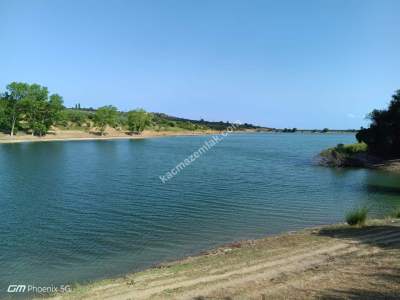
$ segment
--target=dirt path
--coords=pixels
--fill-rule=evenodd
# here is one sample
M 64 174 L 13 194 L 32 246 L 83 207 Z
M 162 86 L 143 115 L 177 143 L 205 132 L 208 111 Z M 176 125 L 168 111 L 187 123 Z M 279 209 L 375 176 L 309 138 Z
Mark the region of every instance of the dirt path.
M 94 285 L 80 288 L 64 297 L 68 299 L 245 299 L 307 299 L 311 298 L 328 299 L 400 299 L 400 221 L 380 221 L 363 228 L 352 228 L 343 225 L 310 230 L 252 241 L 239 242 L 215 250 L 203 255 L 189 258 L 163 266 L 127 276 L 122 279 L 95 283 Z

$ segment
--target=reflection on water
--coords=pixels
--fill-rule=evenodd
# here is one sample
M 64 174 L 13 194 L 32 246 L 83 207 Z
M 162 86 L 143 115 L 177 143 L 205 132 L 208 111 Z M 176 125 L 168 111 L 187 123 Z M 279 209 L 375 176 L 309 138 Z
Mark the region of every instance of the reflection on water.
M 369 193 L 379 193 L 383 194 L 396 196 L 400 196 L 400 175 L 388 172 L 369 172 L 366 179 L 366 186 Z
M 174 137 L 140 140 L 33 143 L 0 145 L 0 264 L 0 289 L 12 282 L 30 282 L 44 285 L 83 281 L 118 275 L 147 267 L 161 261 L 174 259 L 238 239 L 255 238 L 284 231 L 341 221 L 348 209 L 364 205 L 370 208 L 372 216 L 383 216 L 400 204 L 399 189 L 400 177 L 392 174 L 360 169 L 342 170 L 319 167 L 313 164 L 313 157 L 323 149 L 341 143 L 350 143 L 355 140 L 353 135 L 271 134 L 239 134 L 230 136 L 199 159 L 166 184 L 162 184 L 159 178 L 204 143 L 208 137 Z

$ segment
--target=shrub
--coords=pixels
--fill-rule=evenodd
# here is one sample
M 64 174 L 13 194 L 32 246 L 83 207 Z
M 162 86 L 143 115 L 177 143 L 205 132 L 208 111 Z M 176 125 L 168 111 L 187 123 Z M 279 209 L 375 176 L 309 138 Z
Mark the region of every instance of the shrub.
M 361 160 L 356 154 L 366 153 L 368 146 L 364 143 L 357 143 L 355 144 L 348 144 L 350 145 L 338 144 L 336 147 L 327 149 L 320 153 L 320 164 L 328 166 L 337 167 L 349 166 L 356 167 L 363 166 L 362 158 Z
M 367 152 L 368 147 L 366 143 L 361 142 L 361 143 L 350 144 L 346 145 L 342 144 L 339 144 L 333 149 L 341 153 L 348 154 L 364 153 Z
M 400 218 L 400 208 L 397 208 L 397 210 L 396 208 L 392 214 L 393 217 L 396 218 Z
M 366 207 L 362 207 L 349 212 L 346 215 L 346 221 L 349 225 L 353 226 L 356 225 L 360 225 L 360 226 L 364 225 L 367 218 L 368 210 Z

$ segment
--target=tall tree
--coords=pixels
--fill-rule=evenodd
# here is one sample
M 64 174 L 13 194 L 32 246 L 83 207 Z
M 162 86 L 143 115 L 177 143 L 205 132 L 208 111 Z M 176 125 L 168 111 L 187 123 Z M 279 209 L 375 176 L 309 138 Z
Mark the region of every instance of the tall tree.
M 116 123 L 118 112 L 116 107 L 109 105 L 111 106 L 104 106 L 100 108 L 95 112 L 94 119 L 94 124 L 99 130 L 102 136 L 104 135 L 107 125 L 110 126 L 114 126 Z
M 13 82 L 6 86 L 6 92 L 0 96 L 0 129 L 9 131 L 12 137 L 17 129 L 18 128 L 23 128 L 35 135 L 35 134 L 42 135 L 46 134 L 50 127 L 56 122 L 60 115 L 61 110 L 64 108 L 62 97 L 57 94 L 54 94 L 49 97 L 48 88 L 35 84 L 30 84 L 19 82 Z
M 46 122 L 48 127 L 49 127 L 54 124 L 58 121 L 60 120 L 62 110 L 64 109 L 63 100 L 63 99 L 60 95 L 56 94 L 52 94 L 51 96 L 50 94 L 48 105 Z
M 13 82 L 6 86 L 5 100 L 7 101 L 8 121 L 6 122 L 10 130 L 10 135 L 13 136 L 17 125 L 18 125 L 19 119 L 21 113 L 20 106 L 20 102 L 28 95 L 29 89 L 29 84 L 20 82 Z
M 5 99 L 3 95 L 0 95 L 0 130 L 8 130 L 8 103 L 6 99 Z
M 47 133 L 48 128 L 46 120 L 48 112 L 48 89 L 37 84 L 33 84 L 28 87 L 28 92 L 26 96 L 21 100 L 21 104 L 24 121 L 26 122 L 27 127 L 31 132 L 32 135 L 38 134 L 37 135 L 41 136 Z
M 77 125 L 78 127 L 82 127 L 85 123 L 87 120 L 87 114 L 81 111 L 73 109 L 65 109 L 60 112 L 58 117 L 56 121 L 57 123 L 62 125 L 66 127 L 71 123 Z
M 153 116 L 149 113 L 148 113 L 143 109 L 137 109 L 128 112 L 128 118 L 127 123 L 129 131 L 135 133 L 140 134 L 146 127 L 146 126 L 150 125 L 151 120 Z
M 60 117 L 61 112 L 64 107 L 62 97 L 57 94 L 52 94 L 49 98 L 47 88 L 36 84 L 33 84 L 29 86 L 27 95 L 21 100 L 20 104 L 23 118 L 27 127 L 31 132 L 32 135 L 37 135 L 41 136 L 46 134 L 50 128 Z
M 400 90 L 397 90 L 393 96 L 388 108 L 383 110 L 375 110 L 371 112 L 369 116 L 371 123 L 369 128 L 363 128 L 355 135 L 359 142 L 365 142 L 368 146 L 368 151 L 383 157 L 400 157 Z

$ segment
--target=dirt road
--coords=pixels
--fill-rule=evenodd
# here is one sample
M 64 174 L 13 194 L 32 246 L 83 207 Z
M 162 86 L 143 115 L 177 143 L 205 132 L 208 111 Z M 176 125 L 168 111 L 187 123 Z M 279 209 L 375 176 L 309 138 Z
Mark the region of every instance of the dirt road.
M 300 232 L 271 237 L 259 240 L 238 242 L 209 252 L 205 254 L 129 275 L 124 278 L 99 282 L 92 285 L 78 288 L 71 293 L 57 298 L 76 299 L 256 299 L 400 299 L 400 221 L 388 220 L 375 222 L 363 228 L 354 228 L 344 225 L 305 230 Z

